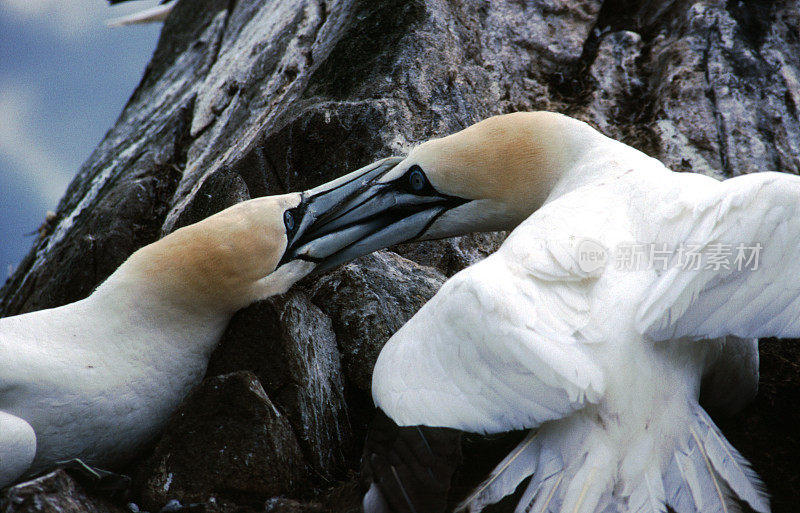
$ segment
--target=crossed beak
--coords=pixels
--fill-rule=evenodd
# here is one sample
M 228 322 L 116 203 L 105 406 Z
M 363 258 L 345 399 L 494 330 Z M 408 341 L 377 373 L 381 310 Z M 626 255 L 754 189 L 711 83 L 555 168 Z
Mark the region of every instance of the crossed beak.
M 446 211 L 467 201 L 462 199 L 428 190 L 421 194 L 411 192 L 402 179 L 382 180 L 403 158 L 391 157 L 376 162 L 333 181 L 302 193 L 301 204 L 285 213 L 285 218 L 289 242 L 280 264 L 291 260 L 300 259 L 318 263 L 313 273 L 320 273 L 358 257 L 398 243 L 423 238 L 429 227 Z

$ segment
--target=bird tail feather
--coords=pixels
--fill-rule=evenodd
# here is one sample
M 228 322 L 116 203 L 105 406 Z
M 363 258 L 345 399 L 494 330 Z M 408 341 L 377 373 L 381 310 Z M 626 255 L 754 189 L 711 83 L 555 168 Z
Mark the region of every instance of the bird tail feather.
M 592 513 L 605 510 L 612 485 L 611 474 L 600 460 L 605 458 L 603 453 L 585 453 L 579 464 L 565 466 L 562 456 L 554 451 L 541 450 L 543 454 L 550 454 L 547 463 L 539 466 L 547 471 L 535 474 L 516 508 L 514 513 L 556 513 L 560 512 L 581 513 Z
M 637 513 L 667 513 L 668 509 L 677 513 L 694 513 L 712 511 L 723 513 L 741 512 L 740 501 L 745 502 L 757 513 L 768 513 L 770 509 L 768 496 L 761 481 L 743 457 L 733 448 L 707 414 L 696 402 L 689 407 L 690 416 L 687 431 L 668 461 L 654 462 L 635 482 L 615 483 L 617 463 L 611 463 L 610 455 L 600 448 L 592 446 L 583 451 L 566 450 L 558 442 L 576 441 L 574 433 L 564 433 L 560 436 L 540 436 L 534 430 L 497 466 L 491 474 L 455 511 L 474 513 L 512 493 L 523 480 L 532 475 L 514 513 L 584 513 L 614 511 Z M 578 458 L 566 459 L 565 454 L 582 455 Z M 551 429 L 548 435 L 556 434 Z
M 724 513 L 740 511 L 735 497 L 745 502 L 755 511 L 765 513 L 770 511 L 769 500 L 763 484 L 746 460 L 733 448 L 707 414 L 698 404 L 693 404 L 691 408 L 693 419 L 688 431 L 689 435 L 683 446 L 676 449 L 663 477 L 664 488 L 669 505 L 678 513 L 701 511 L 719 511 Z
M 522 440 L 512 452 L 497 465 L 486 480 L 482 483 L 463 501 L 455 508 L 454 513 L 458 513 L 466 511 L 473 512 L 479 512 L 486 506 L 494 503 L 514 492 L 521 482 L 535 472 L 539 456 L 540 446 L 537 437 L 537 431 L 533 430 Z

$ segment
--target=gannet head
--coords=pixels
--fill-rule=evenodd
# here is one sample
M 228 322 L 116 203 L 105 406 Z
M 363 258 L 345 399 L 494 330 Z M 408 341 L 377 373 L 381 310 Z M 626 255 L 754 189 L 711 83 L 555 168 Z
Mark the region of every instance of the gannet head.
M 524 112 L 491 117 L 448 137 L 428 141 L 418 146 L 404 158 L 389 159 L 355 172 L 341 180 L 364 182 L 360 190 L 354 192 L 352 199 L 326 212 L 327 223 L 322 224 L 316 236 L 345 227 L 370 227 L 358 241 L 325 258 L 316 271 L 324 270 L 363 254 L 404 241 L 442 238 L 471 232 L 512 229 L 544 203 L 557 184 L 600 134 L 583 122 L 559 114 L 546 112 Z M 298 246 L 296 255 L 304 249 Z
M 444 237 L 463 232 L 458 219 L 469 225 L 469 231 L 481 231 L 513 228 L 543 204 L 565 167 L 571 164 L 584 147 L 576 133 L 592 129 L 583 123 L 560 114 L 547 112 L 521 112 L 488 118 L 461 131 L 443 138 L 430 140 L 418 146 L 394 169 L 381 178 L 382 183 L 405 177 L 413 187 L 425 181 L 431 190 L 467 200 L 463 205 L 448 210 L 426 233 L 426 238 Z
M 346 203 L 375 176 L 380 176 L 398 160 L 387 159 L 367 167 L 356 176 L 344 177 L 306 192 L 258 198 L 242 202 L 196 223 L 179 229 L 134 253 L 98 290 L 126 290 L 131 294 L 141 291 L 143 295 L 178 307 L 180 311 L 194 310 L 230 314 L 257 300 L 285 292 L 295 283 L 307 275 L 329 256 L 356 242 L 374 227 L 368 222 L 355 227 L 323 228 L 327 221 L 325 212 Z
M 290 227 L 293 220 L 285 213 L 300 204 L 300 193 L 254 199 L 237 204 L 194 224 L 179 229 L 136 252 L 109 278 L 108 282 L 122 285 L 133 293 L 137 290 L 184 310 L 195 310 L 230 314 L 256 300 L 283 292 L 313 269 L 313 265 L 306 262 L 287 262 L 280 270 L 278 265 L 287 247 Z

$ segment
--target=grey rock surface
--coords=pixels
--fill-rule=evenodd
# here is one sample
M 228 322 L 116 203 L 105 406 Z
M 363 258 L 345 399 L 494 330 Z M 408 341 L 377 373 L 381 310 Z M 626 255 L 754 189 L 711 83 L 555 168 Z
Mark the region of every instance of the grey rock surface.
M 216 375 L 246 369 L 254 372 L 279 410 L 286 415 L 299 442 L 306 459 L 317 473 L 326 479 L 345 476 L 347 472 L 346 458 L 354 449 L 349 418 L 344 396 L 344 383 L 336 337 L 330 320 L 302 291 L 293 290 L 285 295 L 263 301 L 241 311 L 233 318 L 209 366 L 208 375 Z
M 500 247 L 506 236 L 506 232 L 489 232 L 485 233 L 475 233 L 439 241 L 425 241 L 401 244 L 392 249 L 399 255 L 425 266 L 431 267 L 450 277 L 459 271 L 481 260 L 494 252 Z
M 159 44 L 139 86 L 114 126 L 80 170 L 58 208 L 57 217 L 0 292 L 0 311 L 4 316 L 57 305 L 85 297 L 134 250 L 171 231 L 243 199 L 311 187 L 382 157 L 406 152 L 417 142 L 458 130 L 489 115 L 520 110 L 552 109 L 586 120 L 607 134 L 657 157 L 675 169 L 722 177 L 767 170 L 800 173 L 800 6 L 794 1 L 750 2 L 735 0 L 271 0 L 181 0 L 164 26 Z M 227 459 L 215 472 L 240 472 L 234 487 L 248 507 L 263 511 L 271 495 L 287 495 L 271 502 L 276 511 L 347 510 L 357 504 L 356 493 L 334 500 L 330 492 L 352 479 L 371 406 L 368 391 L 372 363 L 383 342 L 452 274 L 494 250 L 502 242 L 502 233 L 403 246 L 360 260 L 317 279 L 310 279 L 285 297 L 252 306 L 235 317 L 209 367 L 210 384 L 222 373 L 252 369 L 264 386 L 263 393 L 239 385 L 243 410 L 265 412 L 267 401 L 281 414 L 277 438 L 289 440 L 304 462 L 303 478 L 291 471 L 271 479 Z M 724 425 L 734 444 L 750 459 L 774 495 L 773 511 L 792 511 L 800 477 L 796 431 L 800 372 L 792 343 L 771 342 L 762 355 L 762 391 L 752 407 Z M 191 470 L 195 458 L 211 457 L 185 436 L 187 425 L 175 422 L 155 450 L 166 466 L 145 463 L 130 469 L 156 488 L 165 484 L 165 468 Z M 229 423 L 232 412 L 217 404 L 207 426 Z M 235 443 L 246 448 L 264 435 L 242 429 Z M 207 411 L 214 395 L 208 383 L 194 407 Z M 190 503 L 197 490 L 186 473 L 180 499 Z M 167 497 L 142 488 L 154 503 Z M 202 438 L 209 448 L 224 438 Z
M 79 484 L 63 470 L 57 470 L 32 480 L 15 486 L 5 490 L 0 498 L 0 512 L 5 513 L 127 513 L 126 509 L 106 499 L 88 494 L 83 487 Z
M 247 370 L 208 379 L 191 393 L 174 415 L 151 456 L 139 468 L 142 491 L 141 500 L 144 507 L 156 511 L 173 499 L 185 503 L 202 503 L 211 511 L 235 499 L 275 496 L 294 492 L 306 483 L 307 466 L 296 438 L 286 417 L 281 414 L 266 394 L 256 376 Z
M 432 269 L 421 266 L 387 251 L 381 251 L 361 258 L 334 271 L 317 282 L 312 299 L 333 321 L 333 326 L 340 345 L 346 377 L 359 389 L 368 393 L 371 383 L 371 370 L 383 345 L 414 313 L 432 297 L 445 280 L 444 276 Z

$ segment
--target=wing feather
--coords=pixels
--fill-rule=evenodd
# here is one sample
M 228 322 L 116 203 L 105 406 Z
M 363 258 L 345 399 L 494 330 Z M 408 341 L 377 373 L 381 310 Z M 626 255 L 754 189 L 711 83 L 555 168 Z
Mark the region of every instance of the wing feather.
M 576 246 L 580 239 L 548 240 L 543 236 L 553 232 L 544 219 L 517 229 L 497 253 L 457 274 L 404 326 L 392 337 L 381 352 L 373 374 L 373 396 L 377 405 L 399 424 L 442 426 L 477 432 L 496 432 L 535 427 L 546 421 L 560 418 L 599 399 L 604 389 L 603 374 L 586 350 L 581 331 L 590 320 L 589 289 L 601 271 L 585 272 L 578 266 Z
M 721 183 L 698 201 L 694 199 L 683 204 L 682 214 L 673 215 L 659 230 L 660 241 L 676 247 L 682 244 L 698 244 L 708 253 L 720 247 L 732 252 L 729 269 L 719 268 L 706 262 L 698 269 L 688 269 L 674 259 L 656 281 L 640 307 L 636 320 L 638 329 L 657 341 L 684 337 L 702 339 L 733 335 L 744 338 L 773 336 L 791 338 L 800 337 L 800 198 L 800 176 L 765 172 L 731 179 Z M 740 243 L 756 259 L 748 265 L 739 265 L 735 260 Z

